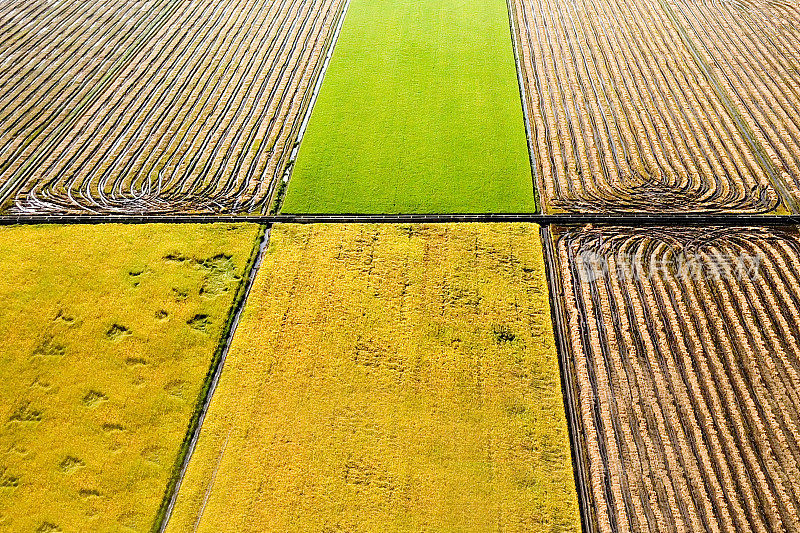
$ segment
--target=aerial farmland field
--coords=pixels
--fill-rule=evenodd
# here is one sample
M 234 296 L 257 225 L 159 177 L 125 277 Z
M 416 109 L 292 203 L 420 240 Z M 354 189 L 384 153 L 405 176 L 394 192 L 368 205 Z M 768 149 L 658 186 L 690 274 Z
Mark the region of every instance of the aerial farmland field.
M 489 531 L 579 531 L 577 505 L 538 229 L 533 224 L 389 225 L 276 225 L 192 459 L 167 531 Z
M 751 531 L 788 532 L 800 529 L 800 373 L 800 237 L 796 227 L 770 229 L 725 227 L 697 228 L 662 227 L 649 229 L 577 227 L 556 229 L 554 236 L 563 295 L 563 321 L 573 367 L 572 384 L 583 446 L 581 454 L 597 531 Z
M 465 2 L 461 0 L 352 0 L 330 65 L 297 158 L 283 210 L 288 213 L 439 213 L 532 212 L 536 210 L 532 177 L 507 9 L 504 0 Z
M 791 0 L 0 0 L 0 533 L 169 532 L 274 532 L 800 533 L 800 2 Z
M 61 0 L 54 2 L 2 2 L 0 10 L 0 207 L 13 213 L 217 213 L 266 211 L 290 157 L 300 120 L 310 98 L 310 88 L 321 67 L 320 56 L 331 44 L 332 30 L 343 8 L 342 0 L 206 0 L 187 2 L 172 0 L 135 0 L 130 2 Z
M 800 157 L 797 145 L 791 145 L 797 125 L 797 74 L 786 56 L 797 52 L 781 46 L 777 57 L 765 59 L 761 39 L 752 48 L 752 15 L 764 26 L 781 18 L 781 24 L 764 32 L 760 39 L 797 32 L 797 9 L 780 3 L 760 11 L 769 2 L 668 2 L 660 0 L 618 1 L 512 0 L 534 147 L 535 168 L 542 202 L 548 211 L 593 212 L 649 211 L 761 213 L 792 210 L 799 174 L 793 158 Z M 676 11 L 728 12 L 729 18 L 717 17 L 702 25 L 679 20 Z M 739 72 L 730 73 L 720 66 L 717 37 L 724 33 L 726 42 L 736 44 L 722 48 L 735 55 Z M 761 97 L 761 92 L 770 92 L 769 100 L 760 108 L 746 100 Z M 730 24 L 730 11 L 746 12 L 737 25 Z M 774 89 L 776 82 L 792 89 L 782 93 Z M 749 46 L 755 56 L 742 49 Z M 749 116 L 759 109 L 763 115 Z M 764 21 L 764 13 L 774 14 Z
M 724 90 L 730 95 L 736 110 L 765 151 L 772 164 L 789 189 L 791 197 L 795 202 L 800 201 L 800 73 L 797 69 L 800 37 L 800 7 L 797 3 L 756 0 L 746 0 L 739 2 L 675 2 L 671 8 L 675 22 L 684 31 L 684 37 L 702 45 L 697 48 L 706 63 L 711 66 Z
M 2 307 L 0 314 L 0 468 L 0 530 L 14 532 L 148 531 L 154 524 L 199 397 L 247 267 L 258 232 L 256 225 L 156 226 L 115 225 L 81 226 L 25 226 L 0 228 L 0 300 Z

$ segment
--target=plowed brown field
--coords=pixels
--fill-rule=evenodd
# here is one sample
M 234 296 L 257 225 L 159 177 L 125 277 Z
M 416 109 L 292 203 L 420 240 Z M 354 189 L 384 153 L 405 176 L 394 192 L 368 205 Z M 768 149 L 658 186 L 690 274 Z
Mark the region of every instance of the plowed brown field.
M 176 0 L 136 0 L 131 2 L 60 0 L 49 2 L 8 1 L 0 6 L 0 205 L 17 213 L 77 212 L 124 213 L 204 213 L 265 211 L 287 164 L 313 82 L 322 65 L 320 57 L 330 44 L 333 29 L 344 4 L 343 0 L 204 0 L 188 2 Z
M 533 145 L 534 166 L 542 202 L 548 211 L 610 212 L 643 211 L 702 212 L 724 211 L 762 213 L 794 207 L 793 193 L 800 181 L 799 77 L 796 70 L 799 16 L 797 6 L 781 2 L 668 2 L 664 0 L 515 0 L 511 1 Z
M 600 531 L 733 531 L 787 532 L 800 530 L 800 265 L 800 237 L 796 228 L 781 230 L 730 228 L 657 228 L 645 230 L 585 227 L 556 229 L 554 236 L 564 300 L 564 327 L 573 360 L 575 399 L 583 442 L 582 458 L 591 507 Z

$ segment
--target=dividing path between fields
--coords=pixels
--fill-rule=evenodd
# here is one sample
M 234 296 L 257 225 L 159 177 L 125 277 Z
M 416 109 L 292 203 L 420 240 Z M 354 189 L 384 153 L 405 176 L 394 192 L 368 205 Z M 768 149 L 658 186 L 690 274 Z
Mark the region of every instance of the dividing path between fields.
M 165 531 L 173 510 L 185 473 L 197 444 L 206 414 L 210 405 L 224 367 L 225 361 L 251 290 L 269 242 L 270 229 L 268 228 L 263 231 L 260 242 L 253 258 L 250 270 L 242 286 L 242 296 L 238 302 L 234 302 L 235 308 L 232 312 L 230 322 L 225 335 L 221 342 L 219 360 L 212 369 L 211 380 L 201 406 L 196 422 L 189 432 L 189 438 L 174 485 L 168 486 L 166 495 L 157 519 L 158 532 Z
M 721 213 L 707 214 L 660 213 L 602 214 L 573 214 L 509 213 L 505 214 L 303 214 L 211 216 L 205 215 L 30 215 L 0 216 L 0 225 L 35 224 L 143 224 L 162 223 L 166 224 L 251 223 L 270 225 L 280 223 L 304 224 L 321 223 L 335 224 L 344 223 L 426 223 L 493 222 L 528 222 L 543 225 L 570 225 L 589 224 L 627 226 L 667 226 L 676 225 L 689 226 L 706 225 L 729 226 L 767 226 L 800 224 L 800 215 L 748 215 Z

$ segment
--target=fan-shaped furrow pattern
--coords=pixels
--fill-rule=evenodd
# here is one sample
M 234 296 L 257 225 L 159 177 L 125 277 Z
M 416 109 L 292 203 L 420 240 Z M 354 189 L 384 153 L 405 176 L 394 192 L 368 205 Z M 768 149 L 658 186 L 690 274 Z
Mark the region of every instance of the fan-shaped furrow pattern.
M 800 272 L 800 238 L 797 229 L 707 228 L 586 228 L 555 228 L 554 233 L 561 285 L 564 289 L 566 333 L 575 367 L 576 408 L 582 428 L 582 438 L 588 460 L 586 480 L 600 531 L 797 531 L 800 526 Z
M 793 196 L 800 200 L 800 72 L 796 69 L 800 57 L 800 5 L 766 0 L 720 1 L 716 0 L 688 1 L 678 0 L 671 5 L 692 39 L 701 44 L 705 62 L 713 68 L 742 115 L 766 152 L 775 167 L 780 171 L 783 181 L 789 184 Z
M 723 94 L 708 79 L 708 74 L 672 17 L 657 0 L 622 2 L 615 0 L 514 0 L 512 4 L 516 25 L 521 69 L 526 91 L 540 193 L 548 211 L 614 212 L 635 211 L 672 211 L 695 212 L 735 211 L 760 213 L 774 210 L 781 202 L 775 186 L 777 171 L 761 155 Z
M 204 0 L 200 2 L 153 0 L 124 3 L 106 1 L 84 2 L 61 0 L 50 3 L 11 2 L 0 7 L 6 39 L 0 47 L 0 198 L 13 213 L 200 213 L 265 212 L 285 168 L 325 52 L 331 44 L 333 31 L 344 8 L 345 0 Z

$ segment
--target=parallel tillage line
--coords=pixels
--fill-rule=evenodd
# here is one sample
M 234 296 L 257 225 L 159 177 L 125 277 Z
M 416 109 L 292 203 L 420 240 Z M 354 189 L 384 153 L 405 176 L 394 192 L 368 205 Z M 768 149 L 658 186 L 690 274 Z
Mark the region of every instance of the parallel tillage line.
M 312 77 L 319 74 L 318 64 L 344 6 L 343 0 L 211 0 L 166 3 L 143 13 L 138 7 L 114 8 L 109 1 L 75 9 L 73 5 L 56 4 L 75 19 L 66 27 L 70 40 L 65 44 L 53 38 L 36 41 L 36 46 L 11 50 L 0 46 L 0 54 L 18 54 L 18 67 L 32 74 L 0 96 L 8 104 L 0 108 L 0 129 L 8 140 L 0 152 L 0 199 L 11 213 L 94 213 L 149 214 L 266 212 L 293 147 L 296 124 L 310 94 Z M 37 80 L 29 62 L 55 53 L 59 56 Z M 33 26 L 46 25 L 52 14 L 46 10 L 30 15 Z M 84 83 L 74 88 L 71 79 L 82 69 L 89 69 Z M 91 25 L 77 23 L 95 14 Z
M 680 38 L 680 30 L 657 3 L 648 1 L 633 4 L 611 0 L 514 0 L 512 13 L 517 19 L 522 77 L 527 86 L 529 119 L 541 192 L 548 211 L 613 212 L 636 211 L 670 211 L 703 212 L 735 211 L 761 213 L 775 210 L 781 200 L 756 151 L 719 94 L 707 85 L 702 67 L 695 62 L 692 50 Z
M 800 76 L 795 68 L 798 60 L 796 51 L 800 45 L 800 35 L 797 31 L 800 15 L 796 6 L 766 2 L 747 1 L 738 3 L 704 1 L 688 3 L 679 0 L 671 9 L 690 33 L 691 39 L 702 44 L 702 60 L 712 66 L 725 90 L 732 97 L 732 105 L 741 116 L 788 187 L 787 194 L 800 199 Z
M 554 229 L 561 281 L 565 294 L 565 328 L 576 370 L 577 411 L 585 428 L 581 436 L 587 453 L 586 478 L 600 531 L 623 529 L 659 531 L 797 531 L 800 527 L 800 284 L 800 236 L 795 229 L 759 229 L 728 227 L 643 229 L 587 226 Z M 745 258 L 750 264 L 735 263 Z

